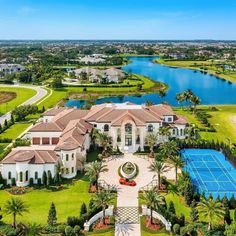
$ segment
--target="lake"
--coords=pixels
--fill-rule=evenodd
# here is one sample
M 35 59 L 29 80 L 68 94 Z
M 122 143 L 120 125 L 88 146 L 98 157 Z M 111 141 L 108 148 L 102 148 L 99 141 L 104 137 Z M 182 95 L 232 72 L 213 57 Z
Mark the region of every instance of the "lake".
M 133 62 L 122 68 L 125 72 L 132 71 L 132 73 L 139 74 L 149 77 L 153 80 L 162 82 L 166 83 L 170 87 L 165 97 L 161 98 L 158 94 L 146 94 L 138 97 L 136 96 L 108 97 L 106 97 L 96 100 L 96 103 L 99 104 L 106 102 L 110 102 L 119 103 L 129 101 L 138 104 L 143 104 L 147 100 L 151 101 L 156 104 L 163 102 L 167 102 L 175 107 L 179 105 L 175 98 L 176 94 L 183 91 L 187 89 L 191 89 L 195 94 L 201 98 L 201 104 L 205 105 L 214 104 L 236 104 L 236 85 L 211 75 L 189 69 L 179 68 L 175 68 L 153 63 L 152 61 L 157 57 L 130 57 L 128 58 Z M 85 104 L 85 101 L 74 100 L 70 100 L 64 105 L 72 107 L 75 106 L 79 107 Z

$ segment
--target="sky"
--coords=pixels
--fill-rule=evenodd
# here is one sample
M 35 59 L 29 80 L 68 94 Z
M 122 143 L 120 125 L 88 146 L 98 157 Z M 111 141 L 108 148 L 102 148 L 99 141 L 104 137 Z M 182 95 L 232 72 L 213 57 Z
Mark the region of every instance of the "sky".
M 0 0 L 0 40 L 9 39 L 111 39 L 121 39 L 126 40 L 130 39 L 143 40 L 147 39 L 154 40 L 162 40 L 166 39 L 173 40 L 187 39 L 185 40 L 204 39 L 227 40 L 236 40 L 236 0 Z

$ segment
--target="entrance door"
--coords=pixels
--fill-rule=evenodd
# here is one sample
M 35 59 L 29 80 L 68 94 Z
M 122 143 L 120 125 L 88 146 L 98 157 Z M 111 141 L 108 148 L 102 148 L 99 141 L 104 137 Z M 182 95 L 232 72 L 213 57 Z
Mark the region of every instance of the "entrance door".
M 125 146 L 132 146 L 132 136 L 128 135 L 126 135 L 125 138 Z

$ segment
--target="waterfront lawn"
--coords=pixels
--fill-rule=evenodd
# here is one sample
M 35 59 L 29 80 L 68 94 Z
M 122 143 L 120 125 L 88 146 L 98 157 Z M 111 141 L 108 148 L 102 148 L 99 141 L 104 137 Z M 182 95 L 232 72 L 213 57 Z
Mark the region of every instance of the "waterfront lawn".
M 47 224 L 47 220 L 48 212 L 51 202 L 54 202 L 56 207 L 57 213 L 58 223 L 66 222 L 68 216 L 79 216 L 80 208 L 81 204 L 84 202 L 88 205 L 89 202 L 93 194 L 88 193 L 89 183 L 85 177 L 81 179 L 76 181 L 72 181 L 72 184 L 65 185 L 65 189 L 57 191 L 53 191 L 45 189 L 33 190 L 29 192 L 22 195 L 17 196 L 28 204 L 30 212 L 26 213 L 21 216 L 17 217 L 17 221 L 20 221 L 32 223 L 35 222 L 39 224 L 43 225 Z M 13 196 L 4 190 L 0 190 L 1 208 L 5 202 Z M 12 216 L 3 215 L 4 222 L 8 223 L 12 223 Z
M 205 132 L 200 132 L 200 136 L 204 139 L 208 139 L 211 140 L 213 139 L 221 141 L 228 143 L 228 139 L 230 139 L 231 143 L 236 143 L 236 105 L 225 105 L 220 106 L 216 106 L 218 110 L 219 111 L 213 111 L 207 110 L 207 113 L 211 116 L 209 119 L 210 123 L 213 125 L 216 130 L 217 131 L 213 133 Z
M 217 140 L 222 141 L 227 143 L 228 141 L 226 140 L 230 139 L 231 143 L 236 143 L 236 105 L 218 105 L 216 106 L 212 105 L 217 108 L 217 111 L 212 111 L 211 106 L 199 106 L 198 108 L 203 110 L 207 112 L 208 113 L 210 117 L 208 119 L 211 124 L 216 130 L 216 132 L 199 132 L 201 138 L 209 140 Z M 174 109 L 178 114 L 186 116 L 190 122 L 201 128 L 205 126 L 199 122 L 196 118 L 194 114 L 185 109 L 183 110 L 180 108 L 176 108 Z
M 16 98 L 15 98 L 10 101 L 6 103 L 1 104 L 0 107 L 0 115 L 5 114 L 5 113 L 10 111 L 35 95 L 36 95 L 36 91 L 31 89 L 25 88 L 7 87 L 0 87 L 0 91 L 11 92 L 15 92 L 16 94 Z
M 156 60 L 156 62 L 161 64 L 170 66 L 175 67 L 190 68 L 188 69 L 203 70 L 203 69 L 207 72 L 216 76 L 218 76 L 225 79 L 226 80 L 236 83 L 236 72 L 227 69 L 223 70 L 222 68 L 217 67 L 217 64 L 221 64 L 217 61 L 210 61 L 212 60 L 206 61 L 192 61 L 182 60 L 184 61 L 178 60 L 170 60 L 158 59 L 160 60 Z

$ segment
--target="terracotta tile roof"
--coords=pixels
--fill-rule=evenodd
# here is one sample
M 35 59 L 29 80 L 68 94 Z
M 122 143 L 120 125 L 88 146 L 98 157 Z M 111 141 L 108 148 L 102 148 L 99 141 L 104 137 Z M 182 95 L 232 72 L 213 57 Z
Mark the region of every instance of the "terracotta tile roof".
M 61 132 L 62 130 L 62 128 L 57 125 L 58 124 L 51 122 L 47 122 L 49 123 L 39 123 L 33 126 L 29 131 L 32 132 Z
M 74 108 L 76 109 L 69 109 L 64 111 L 60 113 L 52 119 L 52 122 L 55 122 L 61 129 L 65 129 L 68 124 L 71 120 L 74 120 L 79 119 L 85 117 L 88 113 L 89 112 L 88 110 L 84 110 L 78 109 Z
M 175 114 L 173 110 L 172 110 L 171 106 L 164 104 L 160 104 L 156 105 L 150 106 L 147 108 L 149 109 L 153 112 L 160 116 L 176 115 Z
M 91 131 L 93 126 L 82 119 L 78 119 L 80 120 L 76 120 L 70 121 L 68 125 L 61 136 L 59 143 L 57 145 L 55 150 L 73 150 L 83 146 L 86 138 L 86 134 Z
M 185 125 L 189 123 L 187 118 L 183 116 L 175 116 L 176 119 L 174 121 L 175 124 L 180 124 Z
M 55 116 L 62 112 L 63 111 L 69 108 L 63 107 L 55 107 L 53 108 L 52 108 L 48 110 L 43 113 L 44 116 Z
M 17 162 L 26 162 L 30 164 L 38 164 L 55 163 L 57 162 L 59 157 L 57 155 L 54 151 L 50 150 L 15 150 L 13 149 L 2 161 L 1 163 L 4 164 L 14 164 Z

